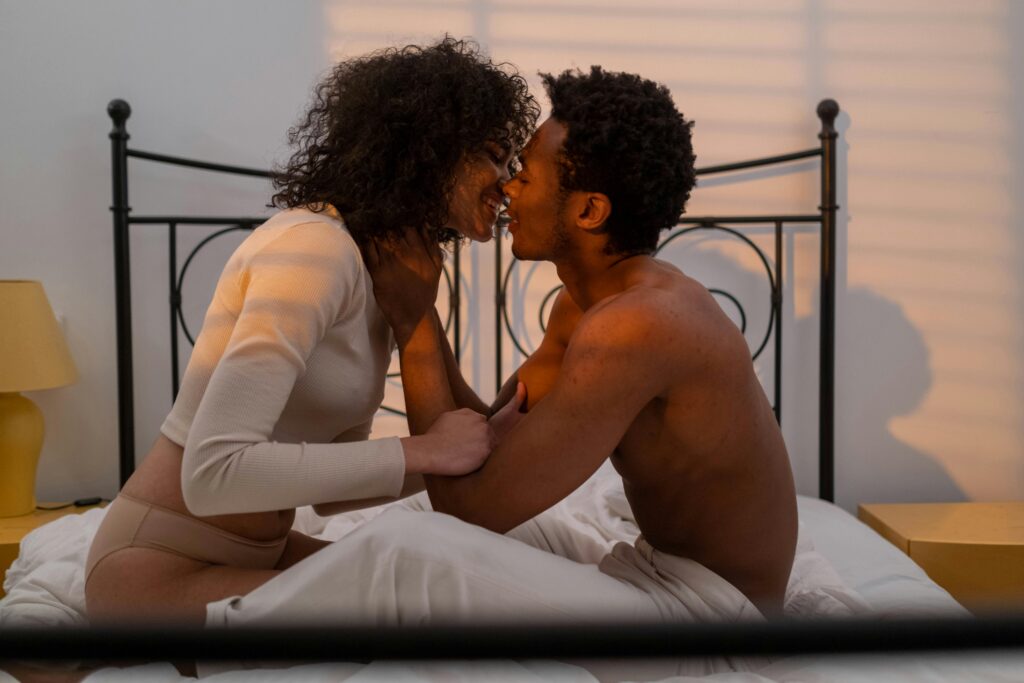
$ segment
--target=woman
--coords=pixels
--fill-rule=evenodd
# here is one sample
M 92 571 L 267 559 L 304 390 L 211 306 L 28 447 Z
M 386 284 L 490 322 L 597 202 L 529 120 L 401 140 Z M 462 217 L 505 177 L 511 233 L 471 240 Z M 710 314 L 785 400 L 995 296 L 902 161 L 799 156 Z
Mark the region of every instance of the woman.
M 401 241 L 413 225 L 421 238 L 440 245 L 461 236 L 483 241 L 491 237 L 514 153 L 523 145 L 540 112 L 520 75 L 483 57 L 475 45 L 447 38 L 435 45 L 387 50 L 338 64 L 317 88 L 307 116 L 288 136 L 297 150 L 275 181 L 274 206 L 284 209 L 244 240 L 223 271 L 175 403 L 146 459 L 112 504 L 93 542 L 86 568 L 86 606 L 91 619 L 160 618 L 202 625 L 207 602 L 247 593 L 326 544 L 291 530 L 296 506 L 311 505 L 322 515 L 379 503 L 421 490 L 423 474 L 460 475 L 477 469 L 491 449 L 494 435 L 482 415 L 468 410 L 444 413 L 424 435 L 368 441 L 372 418 L 380 404 L 394 339 L 376 304 L 362 254 Z

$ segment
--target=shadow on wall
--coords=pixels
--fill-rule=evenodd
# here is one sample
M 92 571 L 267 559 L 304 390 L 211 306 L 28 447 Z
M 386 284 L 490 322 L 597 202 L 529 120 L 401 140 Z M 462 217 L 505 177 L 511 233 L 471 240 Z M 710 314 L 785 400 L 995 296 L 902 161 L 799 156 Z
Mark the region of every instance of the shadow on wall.
M 839 504 L 852 511 L 861 502 L 952 502 L 968 498 L 935 455 L 916 448 L 895 435 L 893 422 L 918 411 L 933 382 L 930 353 L 919 330 L 911 324 L 900 305 L 864 288 L 856 288 L 837 294 L 843 332 L 836 350 L 836 488 Z M 792 272 L 787 268 L 783 302 L 782 425 L 800 494 L 817 496 L 819 340 L 820 322 L 816 288 L 810 315 L 795 317 Z M 660 255 L 711 289 L 721 289 L 734 298 L 715 296 L 726 314 L 739 326 L 739 306 L 746 319 L 745 339 L 753 352 L 764 339 L 771 313 L 769 282 L 748 249 L 733 238 L 713 233 L 693 233 L 687 242 L 675 242 Z M 770 401 L 774 390 L 773 335 L 754 366 Z M 771 253 L 770 234 L 750 234 L 759 247 Z M 786 243 L 807 238 L 817 240 L 817 235 L 789 234 Z
M 844 333 L 836 350 L 836 482 L 837 502 L 849 511 L 864 502 L 953 502 L 967 500 L 965 493 L 951 477 L 937 457 L 914 447 L 895 436 L 892 427 L 894 419 L 912 414 L 920 407 L 932 384 L 930 353 L 920 332 L 912 325 L 900 305 L 864 288 L 854 288 L 840 295 L 839 310 L 844 322 Z M 798 369 L 800 386 L 813 387 L 818 373 L 816 354 L 813 363 L 802 363 Z M 796 324 L 796 337 L 806 339 L 817 334 L 818 319 L 802 318 Z M 816 419 L 814 402 L 802 401 L 795 406 L 802 423 Z M 817 438 L 816 431 L 804 430 L 805 437 Z

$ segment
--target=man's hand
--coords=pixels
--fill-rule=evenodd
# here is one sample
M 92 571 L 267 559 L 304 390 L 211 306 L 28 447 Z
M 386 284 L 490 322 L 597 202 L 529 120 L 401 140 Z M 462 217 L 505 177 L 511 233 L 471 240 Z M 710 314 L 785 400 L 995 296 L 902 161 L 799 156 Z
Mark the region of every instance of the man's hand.
M 515 396 L 489 418 L 489 423 L 494 433 L 497 443 L 500 443 L 509 432 L 521 421 L 525 414 L 522 408 L 525 404 L 527 393 L 526 385 L 520 381 L 517 385 Z
M 433 242 L 425 229 L 410 229 L 399 239 L 370 241 L 364 253 L 367 267 L 373 281 L 374 296 L 382 313 L 394 332 L 399 346 L 403 346 L 424 316 L 432 312 L 437 296 L 439 282 L 443 266 L 443 254 L 439 245 Z
M 494 432 L 484 416 L 472 410 L 465 408 L 441 414 L 425 434 L 401 439 L 406 456 L 406 471 L 410 474 L 428 474 L 458 476 L 476 471 L 484 463 L 496 444 Z

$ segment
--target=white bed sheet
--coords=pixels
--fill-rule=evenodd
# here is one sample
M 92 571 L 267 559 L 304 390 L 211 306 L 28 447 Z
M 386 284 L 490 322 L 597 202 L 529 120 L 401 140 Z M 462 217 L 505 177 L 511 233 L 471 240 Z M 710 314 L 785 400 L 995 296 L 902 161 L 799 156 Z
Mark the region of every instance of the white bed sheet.
M 844 584 L 860 596 L 871 612 L 885 616 L 963 615 L 967 612 L 905 555 L 842 509 L 820 500 L 800 496 L 798 503 L 803 554 L 797 562 L 826 562 L 825 572 L 804 570 L 805 576 L 827 576 L 832 567 Z M 105 511 L 93 510 L 80 515 L 66 516 L 29 534 L 23 541 L 20 554 L 3 581 L 7 595 L 0 603 L 0 627 L 85 625 L 82 570 L 88 547 Z M 760 670 L 758 674 L 723 673 L 704 678 L 719 681 L 869 680 L 869 672 L 887 671 L 902 681 L 962 680 L 969 674 L 982 681 L 1024 680 L 1024 656 L 1008 655 L 998 658 L 974 655 L 967 657 L 788 658 Z M 569 664 L 508 662 L 474 663 L 393 663 L 304 665 L 281 670 L 223 672 L 209 678 L 226 683 L 247 680 L 348 681 L 404 680 L 415 681 L 466 680 L 548 680 L 595 681 L 586 670 Z M 592 538 L 595 553 L 617 541 L 634 539 L 637 530 L 621 490 L 621 482 L 608 466 L 550 512 Z M 325 519 L 315 515 L 311 508 L 302 508 L 296 518 L 295 528 L 329 539 L 336 539 L 380 512 L 380 507 Z M 105 669 L 89 675 L 90 683 L 115 680 L 184 681 L 171 666 L 157 664 L 123 670 Z M 677 677 L 665 680 L 686 681 L 692 678 Z M 816 553 L 805 552 L 812 543 Z

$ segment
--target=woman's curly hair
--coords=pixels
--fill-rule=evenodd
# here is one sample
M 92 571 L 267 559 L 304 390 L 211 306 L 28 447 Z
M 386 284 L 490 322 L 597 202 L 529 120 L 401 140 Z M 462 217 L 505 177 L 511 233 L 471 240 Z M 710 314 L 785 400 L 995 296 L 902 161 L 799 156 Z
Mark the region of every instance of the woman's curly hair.
M 552 104 L 551 116 L 568 128 L 560 159 L 560 185 L 563 192 L 575 190 L 597 192 L 608 195 L 613 210 L 604 227 L 609 235 L 608 252 L 621 254 L 650 253 L 656 248 L 660 231 L 677 223 L 696 181 L 691 134 L 692 122 L 687 122 L 676 108 L 666 87 L 633 74 L 602 71 L 601 66 L 592 66 L 589 74 L 568 70 L 557 76 L 542 74 L 544 85 Z
M 464 155 L 480 151 L 488 140 L 496 140 L 518 151 L 534 128 L 540 110 L 525 81 L 511 65 L 493 63 L 474 42 L 445 37 L 439 43 L 425 47 L 413 45 L 386 49 L 337 64 L 315 89 L 310 108 L 301 121 L 289 131 L 288 141 L 297 148 L 286 165 L 277 169 L 271 206 L 282 208 L 309 206 L 321 211 L 325 204 L 333 205 L 344 217 L 348 228 L 357 241 L 397 236 L 409 227 L 425 227 L 437 235 L 439 242 L 448 242 L 456 235 L 446 226 L 457 166 Z

